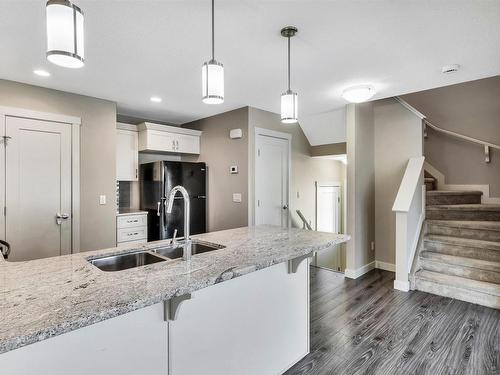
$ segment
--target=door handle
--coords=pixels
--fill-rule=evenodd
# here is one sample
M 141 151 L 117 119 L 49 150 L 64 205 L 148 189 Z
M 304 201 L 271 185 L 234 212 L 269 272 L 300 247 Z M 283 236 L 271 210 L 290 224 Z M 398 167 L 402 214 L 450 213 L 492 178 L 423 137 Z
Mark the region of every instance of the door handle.
M 288 204 L 285 204 L 282 208 L 284 209 L 282 210 L 287 210 L 288 208 Z
M 63 220 L 67 220 L 69 218 L 69 214 L 65 213 L 57 213 L 56 216 L 56 221 L 57 225 L 62 225 Z
M 157 215 L 159 218 L 160 214 L 160 210 L 161 202 L 157 202 Z

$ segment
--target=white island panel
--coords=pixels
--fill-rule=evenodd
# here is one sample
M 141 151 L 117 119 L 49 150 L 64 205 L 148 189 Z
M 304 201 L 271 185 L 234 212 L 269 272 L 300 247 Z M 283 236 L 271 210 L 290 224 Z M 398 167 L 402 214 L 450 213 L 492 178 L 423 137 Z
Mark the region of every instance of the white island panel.
M 105 375 L 168 375 L 168 362 L 167 333 L 168 327 L 164 320 L 163 309 L 163 304 L 157 304 L 136 311 L 61 335 L 5 353 L 0 356 L 0 373 L 7 375 Z
M 179 309 L 177 320 L 169 322 L 169 341 L 170 375 L 201 374 L 207 375 L 244 374 L 274 375 L 281 374 L 309 352 L 309 269 L 307 261 L 302 261 L 296 273 L 289 274 L 286 262 L 222 283 L 198 291 L 192 294 L 192 299 L 183 302 Z

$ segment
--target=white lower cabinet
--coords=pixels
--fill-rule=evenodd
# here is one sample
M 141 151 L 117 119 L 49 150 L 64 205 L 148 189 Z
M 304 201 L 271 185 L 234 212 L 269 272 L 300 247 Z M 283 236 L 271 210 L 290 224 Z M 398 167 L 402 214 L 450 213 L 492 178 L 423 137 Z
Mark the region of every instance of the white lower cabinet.
M 116 235 L 117 247 L 123 244 L 138 243 L 142 243 L 147 242 L 147 236 L 148 232 L 147 223 L 147 213 L 143 213 L 139 214 L 134 214 L 117 216 L 116 231 Z
M 163 304 L 157 304 L 139 310 L 36 343 L 0 355 L 0 373 L 12 375 L 123 375 L 168 375 L 168 328 L 163 318 Z
M 192 298 L 181 303 L 175 320 L 165 322 L 164 317 L 164 304 L 160 303 L 24 347 L 0 355 L 1 374 L 18 375 L 140 375 L 275 375 L 283 373 L 309 352 L 309 264 L 306 260 L 300 264 L 296 273 L 288 273 L 287 263 L 283 263 L 200 290 L 192 294 Z

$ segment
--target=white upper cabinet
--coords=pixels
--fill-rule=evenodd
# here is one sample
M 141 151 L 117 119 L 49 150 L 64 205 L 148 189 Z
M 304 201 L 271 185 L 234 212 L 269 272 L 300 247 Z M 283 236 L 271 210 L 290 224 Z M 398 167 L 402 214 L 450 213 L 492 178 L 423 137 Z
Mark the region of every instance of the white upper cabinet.
M 139 136 L 139 151 L 165 152 L 172 153 L 177 153 L 200 154 L 200 140 L 202 132 L 194 130 L 145 122 L 139 125 L 138 124 Z
M 120 181 L 138 181 L 138 133 L 135 125 L 132 125 L 117 123 L 116 148 L 116 179 Z

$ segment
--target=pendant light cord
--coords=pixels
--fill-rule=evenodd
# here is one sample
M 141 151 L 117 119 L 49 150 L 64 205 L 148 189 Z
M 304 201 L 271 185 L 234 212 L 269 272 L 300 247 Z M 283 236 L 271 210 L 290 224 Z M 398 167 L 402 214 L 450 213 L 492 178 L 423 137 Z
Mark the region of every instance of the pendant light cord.
M 288 89 L 289 91 L 291 86 L 290 83 L 290 36 L 288 36 L 288 68 Z
M 212 60 L 214 60 L 214 0 L 212 0 Z

